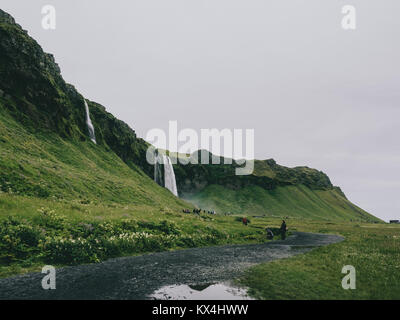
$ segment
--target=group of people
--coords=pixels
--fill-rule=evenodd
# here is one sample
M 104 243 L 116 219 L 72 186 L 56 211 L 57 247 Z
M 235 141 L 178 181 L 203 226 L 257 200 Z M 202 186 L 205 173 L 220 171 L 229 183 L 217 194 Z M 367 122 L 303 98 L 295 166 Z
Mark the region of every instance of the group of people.
M 196 214 L 200 214 L 203 210 L 203 213 L 214 214 L 216 214 L 214 210 L 210 211 L 208 211 L 201 209 L 196 209 L 196 208 L 192 210 L 192 214 L 193 213 Z M 182 212 L 185 213 L 191 213 L 191 211 L 188 209 L 183 209 Z

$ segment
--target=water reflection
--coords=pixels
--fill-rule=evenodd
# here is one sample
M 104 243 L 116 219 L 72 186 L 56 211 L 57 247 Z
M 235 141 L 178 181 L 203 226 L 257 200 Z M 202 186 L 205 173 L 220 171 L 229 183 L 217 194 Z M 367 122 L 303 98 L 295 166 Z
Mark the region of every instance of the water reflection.
M 232 300 L 253 300 L 247 294 L 247 289 L 235 287 L 225 283 L 217 283 L 215 284 L 208 284 L 174 285 L 162 287 L 154 292 L 149 296 L 151 299 L 162 300 Z

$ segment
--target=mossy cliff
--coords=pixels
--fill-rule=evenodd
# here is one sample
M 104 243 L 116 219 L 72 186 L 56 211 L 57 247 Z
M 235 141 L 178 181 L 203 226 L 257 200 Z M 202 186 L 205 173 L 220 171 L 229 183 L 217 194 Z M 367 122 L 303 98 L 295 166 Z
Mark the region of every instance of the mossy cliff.
M 0 11 L 0 191 L 44 198 L 74 198 L 155 206 L 181 208 L 190 206 L 153 182 L 154 167 L 146 161 L 146 152 L 149 145 L 142 139 L 125 123 L 106 111 L 105 107 L 93 101 L 87 101 L 91 118 L 95 129 L 97 145 L 92 144 L 88 136 L 84 103 L 84 97 L 71 85 L 65 82 L 53 56 L 44 52 L 38 43 L 33 39 L 4 11 Z M 376 219 L 348 201 L 339 188 L 332 185 L 327 175 L 317 170 L 305 167 L 289 168 L 278 165 L 274 160 L 255 161 L 255 170 L 250 176 L 235 176 L 236 165 L 225 165 L 222 158 L 220 164 L 174 165 L 179 195 L 196 205 L 210 207 L 221 212 L 258 213 L 273 215 L 298 214 L 304 216 L 330 218 L 372 220 Z
M 239 167 L 234 160 L 231 164 L 224 164 L 225 159 L 208 153 L 209 160 L 209 164 L 192 164 L 182 165 L 178 162 L 175 169 L 179 190 L 182 195 L 187 194 L 195 193 L 200 191 L 209 185 L 217 184 L 234 190 L 238 190 L 244 187 L 255 185 L 267 190 L 271 190 L 280 186 L 303 185 L 314 190 L 329 190 L 334 188 L 328 176 L 320 171 L 306 167 L 302 167 L 290 168 L 279 165 L 272 159 L 264 160 L 254 160 L 254 171 L 248 175 L 236 175 L 235 169 Z M 200 159 L 199 152 L 208 152 L 203 150 L 192 155 L 196 159 Z M 213 159 L 218 159 L 219 164 L 212 164 Z

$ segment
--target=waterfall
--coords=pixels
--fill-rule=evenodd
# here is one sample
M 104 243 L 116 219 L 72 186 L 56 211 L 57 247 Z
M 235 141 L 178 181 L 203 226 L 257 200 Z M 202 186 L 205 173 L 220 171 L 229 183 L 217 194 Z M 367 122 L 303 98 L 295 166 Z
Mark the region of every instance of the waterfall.
M 96 142 L 94 126 L 93 125 L 90 117 L 88 105 L 85 99 L 84 100 L 85 107 L 86 113 L 86 121 L 89 134 L 89 136 L 92 142 L 96 144 L 97 144 Z
M 169 157 L 164 155 L 158 155 L 157 153 L 155 161 L 154 174 L 154 178 L 155 182 L 171 191 L 175 196 L 179 196 L 178 195 L 175 176 L 173 168 L 171 161 Z M 164 176 L 163 174 L 161 166 L 162 164 L 164 167 Z
M 175 176 L 172 164 L 170 158 L 166 156 L 164 156 L 164 171 L 165 187 L 171 191 L 175 196 L 179 196 L 178 195 Z

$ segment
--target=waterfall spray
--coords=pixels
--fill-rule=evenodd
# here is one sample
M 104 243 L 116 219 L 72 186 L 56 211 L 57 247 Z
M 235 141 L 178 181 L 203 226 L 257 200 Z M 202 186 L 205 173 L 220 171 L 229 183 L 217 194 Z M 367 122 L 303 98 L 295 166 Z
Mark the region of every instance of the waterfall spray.
M 90 117 L 88 105 L 85 99 L 84 100 L 86 115 L 86 121 L 89 134 L 89 136 L 92 142 L 96 144 L 97 144 L 96 142 L 94 126 L 93 125 Z

